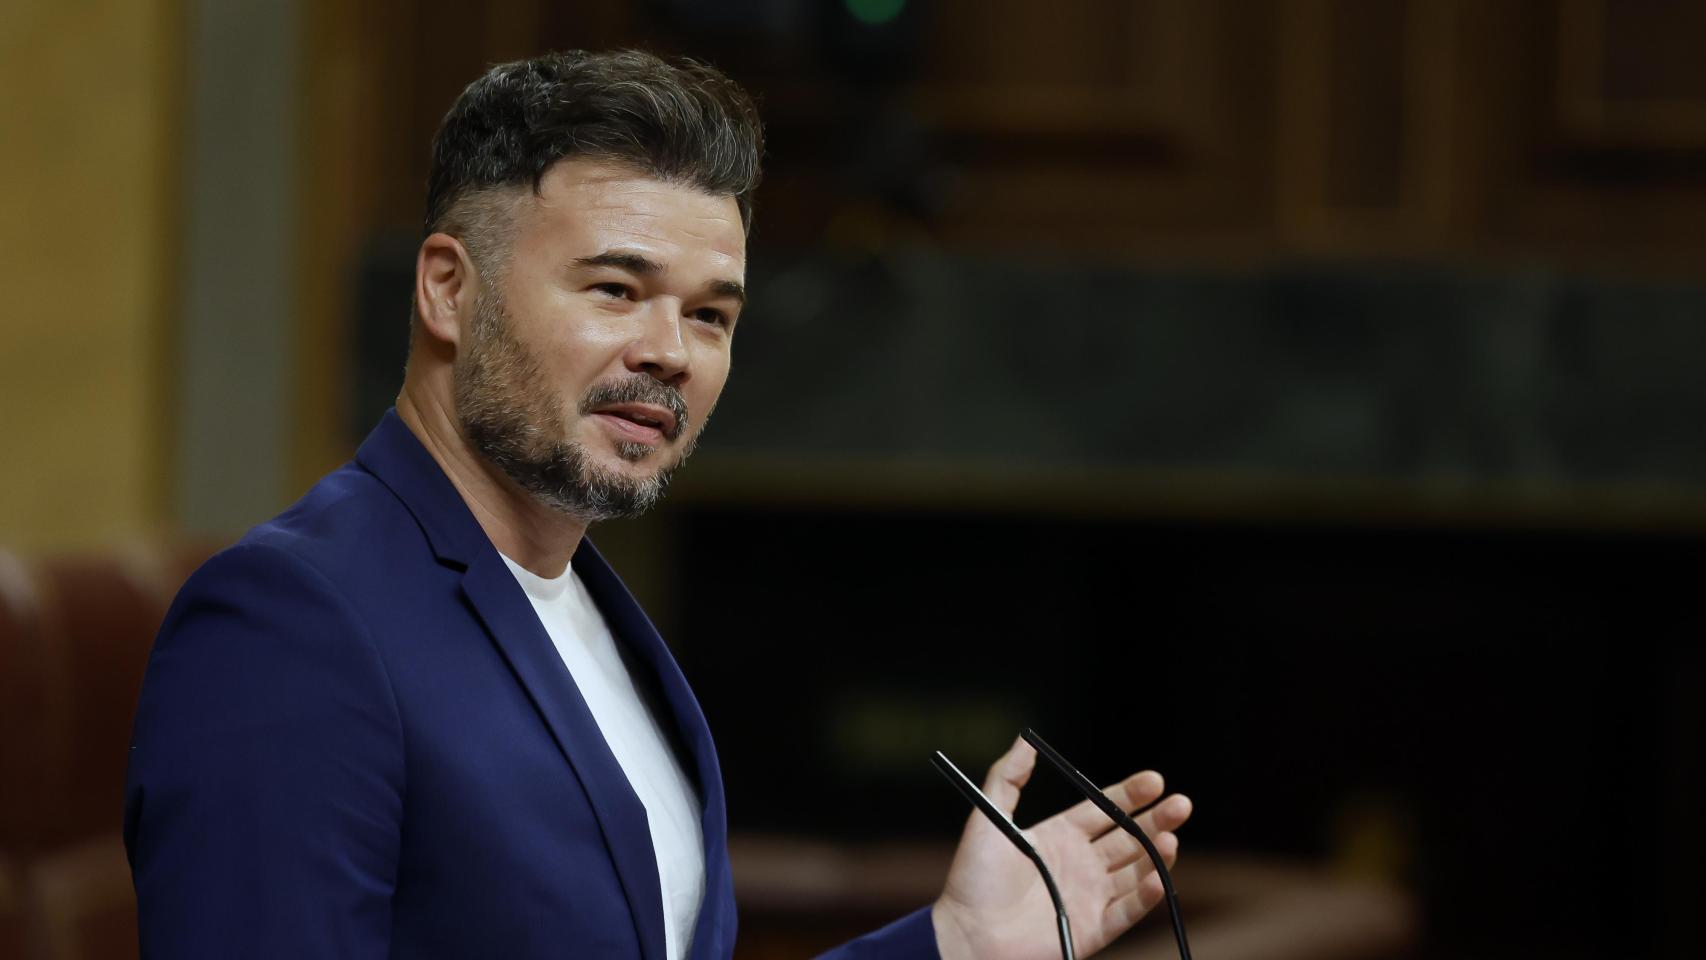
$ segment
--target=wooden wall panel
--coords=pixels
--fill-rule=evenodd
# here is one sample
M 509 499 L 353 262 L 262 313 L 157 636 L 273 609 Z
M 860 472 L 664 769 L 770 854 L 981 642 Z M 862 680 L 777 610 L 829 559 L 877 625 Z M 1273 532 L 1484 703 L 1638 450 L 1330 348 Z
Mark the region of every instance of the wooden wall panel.
M 6 150 L 0 151 L 0 271 L 7 299 L 0 344 L 0 543 L 28 550 L 85 545 L 148 534 L 166 520 L 167 456 L 172 436 L 168 347 L 178 245 L 176 141 L 182 107 L 177 63 L 183 41 L 180 5 L 172 0 L 8 3 L 0 23 L 0 115 L 5 117 Z
M 774 136 L 771 190 L 785 208 L 765 216 L 765 237 L 782 245 L 815 241 L 849 199 L 847 167 L 858 165 L 872 114 L 903 112 L 950 184 L 922 227 L 942 242 L 975 246 L 1013 241 L 1129 251 L 1239 249 L 1270 253 L 1464 253 L 1531 243 L 1537 252 L 1571 249 L 1595 233 L 1589 210 L 1620 205 L 1660 180 L 1658 201 L 1634 208 L 1616 246 L 1667 250 L 1684 237 L 1663 213 L 1669 203 L 1693 209 L 1706 179 L 1694 155 L 1706 152 L 1706 63 L 1689 40 L 1706 30 L 1706 8 L 1679 0 L 1515 0 L 1491 5 L 1467 0 L 1082 0 L 1041 5 L 1013 0 L 920 2 L 914 31 L 881 55 L 910 60 L 884 69 L 912 79 L 892 93 L 852 86 L 822 49 L 826 28 L 803 13 L 690 15 L 668 2 L 641 10 L 615 2 L 561 5 L 505 0 L 470 7 L 444 0 L 392 0 L 356 10 L 322 3 L 321 33 L 339 77 L 363 70 L 369 92 L 338 109 L 365 122 L 361 177 L 368 221 L 395 225 L 417 218 L 430 134 L 460 87 L 491 62 L 550 47 L 640 45 L 716 61 L 759 93 Z M 345 95 L 324 83 L 311 97 L 317 103 Z M 1640 234 L 1647 214 L 1654 216 L 1650 245 Z
M 1430 252 L 1444 244 L 1458 205 L 1455 196 L 1462 174 L 1458 152 L 1461 5 L 1455 0 L 1281 0 L 1277 63 L 1276 239 L 1281 247 L 1330 254 Z
M 1706 56 L 1700 47 L 1706 36 L 1706 6 L 1687 0 L 1564 0 L 1559 24 L 1558 101 L 1559 118 L 1568 133 L 1590 144 L 1603 146 L 1621 144 L 1649 150 L 1706 150 Z
M 1649 0 L 1615 4 L 1572 0 L 1496 5 L 1478 39 L 1486 150 L 1480 157 L 1484 217 L 1464 239 L 1466 246 L 1543 255 L 1570 261 L 1674 272 L 1695 269 L 1706 247 L 1706 67 L 1687 41 L 1706 27 L 1706 13 L 1698 5 Z

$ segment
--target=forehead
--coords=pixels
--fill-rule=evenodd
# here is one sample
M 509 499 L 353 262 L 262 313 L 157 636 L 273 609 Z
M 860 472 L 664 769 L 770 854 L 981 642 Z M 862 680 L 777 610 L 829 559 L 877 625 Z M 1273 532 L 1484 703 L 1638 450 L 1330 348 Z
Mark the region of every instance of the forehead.
M 745 274 L 745 234 L 734 197 L 710 195 L 688 185 L 656 179 L 625 165 L 605 161 L 565 160 L 553 165 L 543 177 L 537 195 L 522 203 L 517 242 L 547 249 L 552 256 L 585 257 L 615 248 L 642 251 L 662 263 Z

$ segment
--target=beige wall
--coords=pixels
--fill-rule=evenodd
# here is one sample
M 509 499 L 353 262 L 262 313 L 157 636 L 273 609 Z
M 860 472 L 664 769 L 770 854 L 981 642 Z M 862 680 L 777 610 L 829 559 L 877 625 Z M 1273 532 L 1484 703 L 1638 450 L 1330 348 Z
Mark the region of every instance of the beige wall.
M 178 4 L 170 0 L 11 0 L 0 18 L 0 114 L 5 124 L 0 170 L 0 286 L 5 294 L 0 336 L 0 544 L 31 550 L 87 545 L 148 534 L 164 523 L 168 440 L 168 315 L 176 270 L 174 181 L 177 103 Z

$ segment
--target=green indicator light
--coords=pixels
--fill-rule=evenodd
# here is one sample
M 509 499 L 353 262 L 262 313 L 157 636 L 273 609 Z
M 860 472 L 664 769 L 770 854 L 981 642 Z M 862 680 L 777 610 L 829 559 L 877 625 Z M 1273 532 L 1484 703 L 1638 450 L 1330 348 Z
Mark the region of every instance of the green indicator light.
M 894 20 L 905 6 L 906 0 L 844 0 L 848 12 L 857 20 L 868 25 L 881 25 Z

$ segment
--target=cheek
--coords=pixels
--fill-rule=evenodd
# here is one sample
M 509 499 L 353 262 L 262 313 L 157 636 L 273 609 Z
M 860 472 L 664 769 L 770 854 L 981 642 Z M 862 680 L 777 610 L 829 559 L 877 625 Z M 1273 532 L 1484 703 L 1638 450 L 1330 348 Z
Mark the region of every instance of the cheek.
M 539 340 L 542 359 L 549 373 L 555 378 L 563 380 L 584 380 L 587 386 L 591 381 L 621 369 L 621 359 L 628 340 L 618 324 L 583 318 L 566 319 L 562 322 L 546 328 L 544 336 Z
M 724 354 L 705 362 L 696 372 L 686 391 L 691 409 L 707 412 L 713 408 L 726 384 L 729 368 L 728 356 Z

